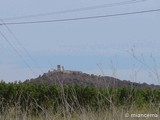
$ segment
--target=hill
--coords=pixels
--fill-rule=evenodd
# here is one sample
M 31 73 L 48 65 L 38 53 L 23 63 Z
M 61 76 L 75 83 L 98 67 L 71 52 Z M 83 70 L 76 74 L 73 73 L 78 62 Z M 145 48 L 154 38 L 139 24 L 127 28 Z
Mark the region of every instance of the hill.
M 141 83 L 131 82 L 127 80 L 120 80 L 120 79 L 108 76 L 96 76 L 98 75 L 84 73 L 80 71 L 76 71 L 64 70 L 59 69 L 52 71 L 47 71 L 49 72 L 45 73 L 41 76 L 41 75 L 38 77 L 34 79 L 26 80 L 25 83 L 40 83 L 57 84 L 59 85 L 64 84 L 74 85 L 76 84 L 84 86 L 88 86 L 103 87 L 136 87 L 140 88 L 147 87 L 160 88 L 160 86 L 156 85 L 150 85 L 146 83 L 140 84 Z

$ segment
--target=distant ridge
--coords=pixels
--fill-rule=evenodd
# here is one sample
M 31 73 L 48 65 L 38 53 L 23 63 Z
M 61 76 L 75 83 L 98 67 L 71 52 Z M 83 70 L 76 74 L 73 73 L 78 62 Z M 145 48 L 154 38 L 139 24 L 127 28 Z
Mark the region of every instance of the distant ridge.
M 134 82 L 131 82 L 127 80 L 123 80 L 123 81 L 119 79 L 113 77 L 107 76 L 96 76 L 98 75 L 84 73 L 80 71 L 78 71 L 64 70 L 64 66 L 63 68 L 62 66 L 63 70 L 57 68 L 57 70 L 49 71 L 41 76 L 41 75 L 38 77 L 34 79 L 26 80 L 25 83 L 35 83 L 39 84 L 43 83 L 54 84 L 61 84 L 78 85 L 87 86 L 104 87 L 136 87 L 140 88 L 147 87 L 160 88 L 160 85 L 150 85 L 146 83 L 142 83 L 142 84 Z

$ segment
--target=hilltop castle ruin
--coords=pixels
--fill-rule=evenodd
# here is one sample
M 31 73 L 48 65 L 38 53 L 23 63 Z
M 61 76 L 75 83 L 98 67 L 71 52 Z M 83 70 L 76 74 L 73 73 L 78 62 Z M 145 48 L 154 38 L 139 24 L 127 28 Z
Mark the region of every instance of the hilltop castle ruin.
M 58 65 L 57 64 L 57 69 L 54 69 L 54 72 L 58 72 L 69 73 L 82 73 L 82 71 L 79 71 L 67 70 L 64 69 L 64 66 Z

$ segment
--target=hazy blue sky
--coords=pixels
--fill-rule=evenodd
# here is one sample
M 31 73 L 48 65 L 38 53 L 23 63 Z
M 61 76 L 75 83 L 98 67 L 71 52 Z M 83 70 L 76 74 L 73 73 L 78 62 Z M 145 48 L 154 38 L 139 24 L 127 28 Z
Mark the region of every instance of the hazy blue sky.
M 50 23 L 19 25 L 14 25 L 0 26 L 0 30 L 8 40 L 5 40 L 0 34 L 0 79 L 7 81 L 24 80 L 37 76 L 55 68 L 57 64 L 64 65 L 66 69 L 79 70 L 89 73 L 118 77 L 119 78 L 139 82 L 143 82 L 160 84 L 159 74 L 160 70 L 160 16 L 160 12 L 155 12 L 151 13 L 148 13 L 132 15 L 112 17 L 96 19 L 73 21 Z M 128 0 L 66 0 L 0 0 L 0 19 L 4 19 L 3 22 L 13 22 L 28 21 L 43 20 L 58 19 L 80 17 L 103 15 L 149 10 L 160 8 L 160 0 L 134 0 L 139 2 L 130 4 L 113 6 L 113 4 L 126 1 Z M 5 18 L 9 18 L 23 16 L 53 12 L 67 10 L 83 8 L 101 5 L 105 5 L 110 3 L 110 7 L 69 13 L 52 15 L 48 16 L 29 18 L 12 20 L 8 20 Z M 8 27 L 14 34 L 17 40 L 10 33 L 6 27 Z M 10 44 L 6 41 L 10 42 Z

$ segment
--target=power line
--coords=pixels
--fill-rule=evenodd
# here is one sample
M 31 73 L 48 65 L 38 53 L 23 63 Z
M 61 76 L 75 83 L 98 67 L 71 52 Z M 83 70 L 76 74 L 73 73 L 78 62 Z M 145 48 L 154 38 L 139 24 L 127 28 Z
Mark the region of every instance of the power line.
M 38 63 L 35 61 L 27 50 L 21 43 L 17 37 L 12 31 L 9 27 L 10 26 L 7 26 L 3 20 L 1 20 L 4 25 L 9 32 L 20 46 L 21 46 L 23 50 L 26 54 L 26 55 L 30 56 L 29 57 L 33 62 L 39 69 L 43 74 L 43 71 L 40 67 Z
M 94 6 L 80 8 L 74 9 L 65 10 L 61 11 L 58 11 L 46 13 L 36 14 L 23 16 L 15 17 L 5 18 L 2 20 L 14 20 L 28 18 L 40 17 L 45 16 L 55 15 L 59 14 L 72 13 L 76 12 L 85 11 L 97 9 L 100 9 L 110 7 L 119 6 L 124 5 L 137 3 L 142 2 L 148 1 L 146 0 L 129 0 L 127 1 L 117 2 L 115 3 L 105 4 Z
M 36 21 L 29 21 L 15 22 L 6 22 L 5 25 L 20 25 L 29 24 L 33 24 L 48 23 L 60 22 L 73 21 L 86 20 L 90 19 L 94 19 L 105 18 L 109 17 L 124 16 L 138 14 L 150 13 L 155 12 L 159 12 L 160 10 L 160 9 L 152 9 L 150 10 L 139 11 L 131 12 L 120 13 L 114 14 L 109 14 L 105 15 L 93 16 L 81 17 L 71 18 L 57 19 L 48 20 Z M 1 26 L 5 24 L 1 23 L 0 26 L 1 24 Z
M 24 60 L 22 56 L 18 51 L 7 38 L 0 30 L 0 34 L 4 39 L 11 47 L 23 61 L 25 64 L 34 75 L 35 75 L 35 73 L 28 63 Z

